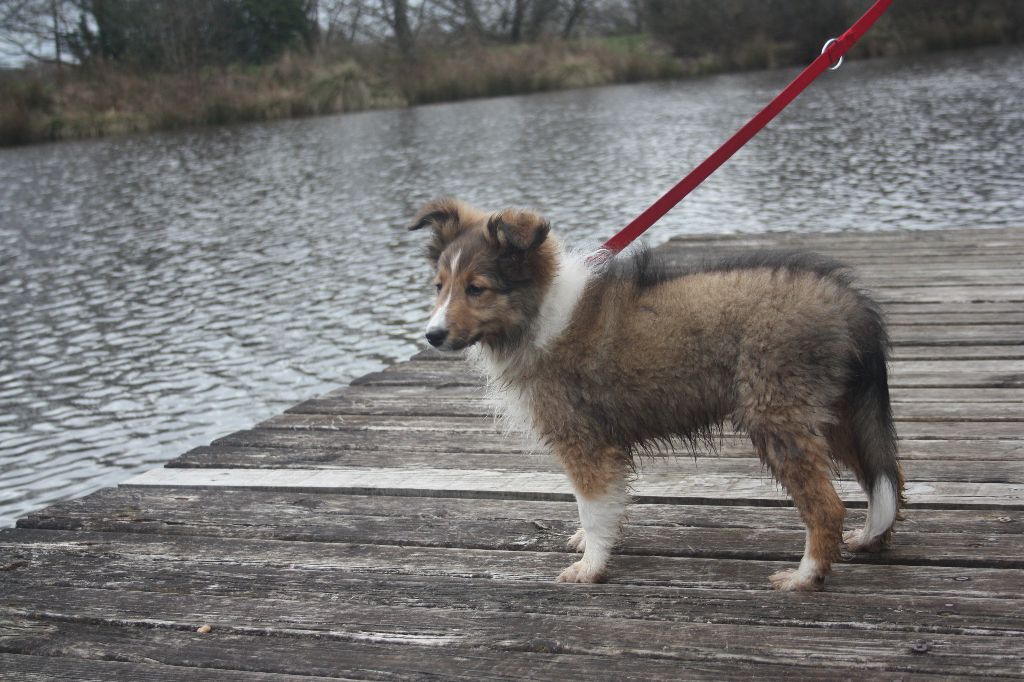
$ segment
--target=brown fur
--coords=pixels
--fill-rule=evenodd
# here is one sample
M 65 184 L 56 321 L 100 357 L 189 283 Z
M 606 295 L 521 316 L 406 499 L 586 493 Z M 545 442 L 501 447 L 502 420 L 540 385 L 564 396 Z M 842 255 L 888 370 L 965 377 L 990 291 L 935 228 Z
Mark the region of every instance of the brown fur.
M 593 274 L 582 291 L 564 330 L 539 349 L 532 345 L 544 299 L 554 288 L 562 257 L 545 221 L 532 212 L 511 210 L 488 215 L 450 199 L 425 206 L 412 227 L 433 227 L 429 258 L 436 268 L 439 306 L 446 300 L 447 347 L 456 349 L 479 343 L 492 371 L 492 382 L 523 400 L 536 436 L 557 454 L 582 501 L 599 500 L 621 483 L 637 451 L 676 439 L 701 440 L 726 420 L 749 433 L 757 454 L 792 497 L 808 530 L 807 555 L 818 569 L 815 574 L 784 572 L 772 577 L 780 589 L 817 589 L 840 551 L 844 507 L 829 479 L 836 462 L 849 467 L 870 492 L 879 475 L 895 481 L 902 502 L 903 476 L 897 465 L 885 377 L 885 337 L 875 305 L 854 287 L 836 264 L 806 256 L 760 257 L 748 262 L 708 266 L 675 278 L 651 272 L 645 255 Z M 590 575 L 574 571 L 568 580 L 596 579 L 604 567 Z

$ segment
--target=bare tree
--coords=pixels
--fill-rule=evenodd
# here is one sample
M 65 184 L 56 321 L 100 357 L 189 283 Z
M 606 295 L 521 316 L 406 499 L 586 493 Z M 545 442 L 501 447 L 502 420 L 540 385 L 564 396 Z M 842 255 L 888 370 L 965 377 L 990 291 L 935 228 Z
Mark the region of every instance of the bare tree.
M 67 18 L 68 10 L 66 0 L 0 0 L 0 50 L 13 57 L 20 57 L 42 62 L 55 63 L 59 66 L 63 63 L 63 37 L 67 31 Z
M 537 40 L 543 35 L 546 26 L 558 10 L 558 0 L 532 0 L 530 10 L 529 17 L 526 29 L 526 41 L 533 42 Z
M 582 19 L 584 14 L 586 4 L 585 0 L 569 0 L 565 18 L 562 25 L 561 36 L 564 39 L 568 39 Z
M 380 0 L 382 12 L 392 30 L 398 49 L 403 56 L 410 59 L 414 56 L 415 48 L 415 40 L 409 16 L 409 5 L 408 0 Z
M 461 0 L 460 3 L 464 20 L 464 31 L 478 39 L 482 37 L 485 33 L 482 20 L 475 1 L 473 0 Z
M 528 0 L 513 0 L 513 6 L 509 31 L 509 38 L 511 42 L 516 43 L 521 41 L 523 37 L 523 26 L 526 15 Z
M 581 25 L 589 7 L 593 4 L 597 4 L 596 0 L 536 0 L 492 0 L 490 7 L 491 13 L 499 16 L 494 33 L 504 34 L 510 42 L 534 42 L 546 35 L 555 35 L 565 38 L 570 37 Z M 607 1 L 602 4 L 617 4 Z
M 319 5 L 319 14 L 323 29 L 321 33 L 321 41 L 323 45 L 329 46 L 341 41 L 347 44 L 354 43 L 367 13 L 366 0 L 320 0 Z

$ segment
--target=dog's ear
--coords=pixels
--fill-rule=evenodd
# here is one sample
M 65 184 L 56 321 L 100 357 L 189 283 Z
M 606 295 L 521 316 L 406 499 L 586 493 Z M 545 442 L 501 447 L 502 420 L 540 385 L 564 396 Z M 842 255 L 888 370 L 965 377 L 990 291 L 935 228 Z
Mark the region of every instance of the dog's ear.
M 475 220 L 481 216 L 481 212 L 456 199 L 450 198 L 442 198 L 428 202 L 417 213 L 413 221 L 409 226 L 408 230 L 417 230 L 429 226 L 433 232 L 431 241 L 427 247 L 427 257 L 435 265 L 446 247 L 460 234 L 471 226 Z
M 550 224 L 535 212 L 525 210 L 507 209 L 491 216 L 487 222 L 485 233 L 485 239 L 498 250 L 497 264 L 501 276 L 511 282 L 521 282 L 532 278 L 539 260 L 539 248 L 546 240 L 550 231 Z
M 522 252 L 529 251 L 538 247 L 545 241 L 550 231 L 550 223 L 537 214 L 529 210 L 507 209 L 491 216 L 487 223 L 486 236 L 489 242 L 502 251 L 517 251 Z

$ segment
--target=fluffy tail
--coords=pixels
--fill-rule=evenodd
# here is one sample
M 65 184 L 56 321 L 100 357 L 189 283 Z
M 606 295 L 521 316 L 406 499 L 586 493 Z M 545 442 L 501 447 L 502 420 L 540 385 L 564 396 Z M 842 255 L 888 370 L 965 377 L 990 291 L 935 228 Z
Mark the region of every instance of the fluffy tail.
M 897 439 L 890 402 L 887 371 L 887 360 L 889 344 L 882 316 L 876 305 L 865 296 L 863 300 L 867 314 L 855 330 L 858 352 L 853 364 L 847 394 L 864 488 L 869 498 L 868 515 L 862 537 L 866 543 L 878 537 L 884 545 L 888 542 L 893 524 L 899 516 L 899 508 L 906 504 L 904 494 L 905 480 L 897 455 Z

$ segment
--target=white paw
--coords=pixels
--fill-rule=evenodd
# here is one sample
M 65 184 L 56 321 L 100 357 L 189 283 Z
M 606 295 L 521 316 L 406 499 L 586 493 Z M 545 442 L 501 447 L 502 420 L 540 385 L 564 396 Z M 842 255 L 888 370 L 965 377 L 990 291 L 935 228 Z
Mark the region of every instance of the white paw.
M 584 529 L 580 528 L 571 536 L 566 545 L 571 549 L 578 552 L 584 552 L 586 547 L 586 535 Z
M 571 583 L 594 583 L 603 582 L 606 577 L 603 569 L 596 569 L 590 564 L 581 560 L 574 563 L 562 571 L 558 577 L 556 582 Z
M 787 569 L 777 572 L 769 577 L 772 588 L 779 591 L 817 591 L 822 589 L 824 582 L 824 576 L 813 574 L 803 573 L 796 569 Z
M 883 547 L 882 538 L 880 537 L 865 539 L 863 530 L 846 531 L 843 535 L 843 541 L 850 552 L 875 552 L 880 551 Z

